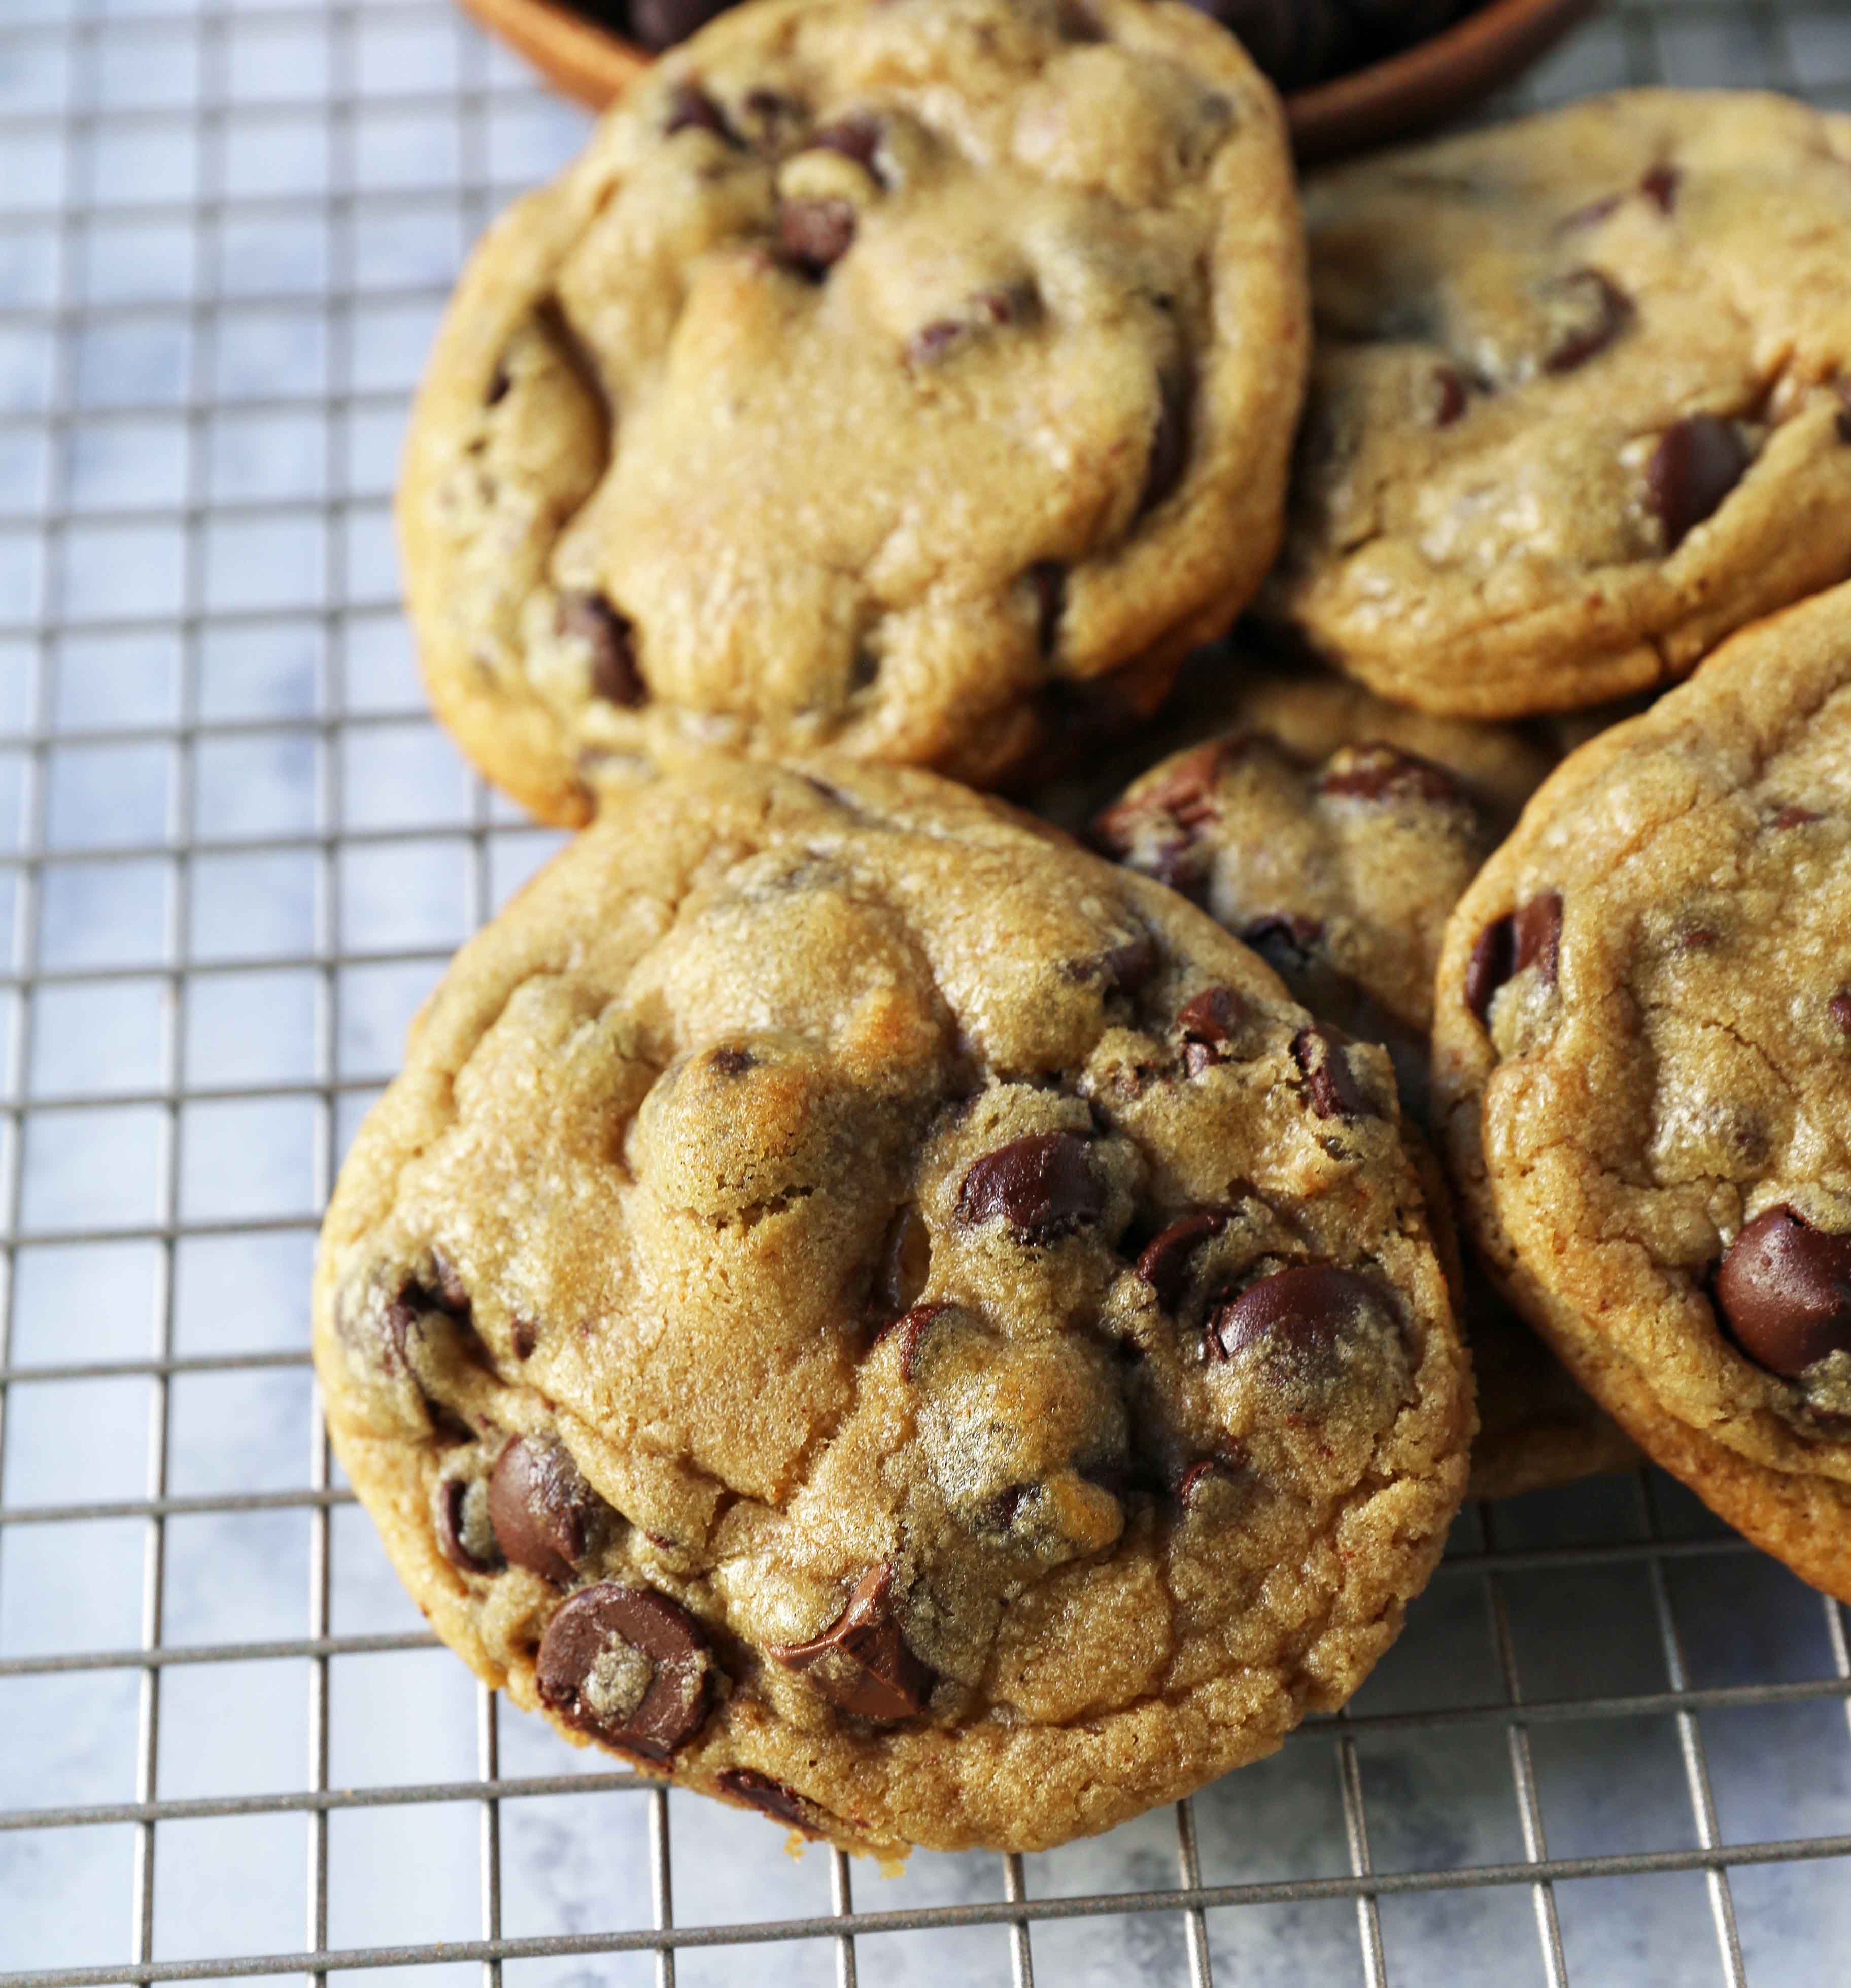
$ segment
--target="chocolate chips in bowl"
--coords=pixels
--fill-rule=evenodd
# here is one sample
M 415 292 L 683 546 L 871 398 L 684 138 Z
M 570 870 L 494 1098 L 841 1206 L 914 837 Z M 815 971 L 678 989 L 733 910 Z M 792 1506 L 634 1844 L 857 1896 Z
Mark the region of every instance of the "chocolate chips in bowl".
M 1464 110 L 1520 73 L 1592 8 L 1596 0 L 1189 0 L 1234 34 L 1284 95 L 1296 148 L 1308 162 L 1340 157 L 1431 126 Z M 730 4 L 730 0 L 459 0 L 470 14 L 522 52 L 567 95 L 594 110 L 606 107 L 656 54 L 689 37 Z

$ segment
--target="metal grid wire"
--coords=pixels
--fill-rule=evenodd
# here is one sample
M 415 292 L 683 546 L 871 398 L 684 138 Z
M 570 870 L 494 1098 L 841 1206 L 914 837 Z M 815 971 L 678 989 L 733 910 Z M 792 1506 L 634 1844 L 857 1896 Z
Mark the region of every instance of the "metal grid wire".
M 12 925 L 0 1140 L 0 1988 L 412 1968 L 514 1980 L 1841 1980 L 1850 1920 L 1807 1867 L 1851 1854 L 1851 1655 L 1843 1615 L 1721 1531 L 1665 1479 L 1643 1476 L 1470 1514 L 1402 1645 L 1345 1716 L 1310 1725 L 1271 1763 L 1071 1854 L 918 1860 L 891 1889 L 836 1853 L 766 1864 L 766 1827 L 574 1756 L 431 1656 L 335 1473 L 307 1375 L 301 1272 L 341 1148 L 390 1070 L 396 1026 L 463 937 L 551 844 L 456 771 L 415 696 L 386 553 L 390 472 L 411 377 L 462 248 L 502 201 L 570 150 L 577 121 L 438 0 L 8 0 L 0 12 L 0 799 L 15 826 L 0 856 Z M 1844 0 L 1624 0 L 1549 60 L 1514 101 L 1541 103 L 1625 82 L 1761 83 L 1851 104 L 1851 8 Z M 395 1732 L 428 1696 L 435 1774 L 398 1773 Z M 297 1598 L 228 1615 L 217 1604 L 239 1584 Z M 343 1936 L 350 1885 L 374 1901 L 360 1937 Z M 445 1882 L 434 1917 L 418 1872 L 462 1861 Z M 298 1942 L 265 1929 L 300 1899 Z M 278 1768 L 276 1730 L 306 1770 Z

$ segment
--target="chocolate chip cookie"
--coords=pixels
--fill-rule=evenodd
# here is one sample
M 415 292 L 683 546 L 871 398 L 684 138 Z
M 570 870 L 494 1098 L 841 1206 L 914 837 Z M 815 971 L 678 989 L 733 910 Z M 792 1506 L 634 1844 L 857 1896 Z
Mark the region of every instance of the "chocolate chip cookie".
M 1851 120 L 1765 94 L 1643 91 L 1598 99 L 1498 128 L 1386 155 L 1313 181 L 1306 193 L 1318 346 L 1284 565 L 1268 603 L 1325 658 L 1389 695 L 1436 712 L 1491 718 L 1578 707 L 1681 677 L 1732 630 L 1851 575 Z
M 1851 587 L 1843 587 L 1737 635 L 1683 688 L 1574 753 L 1541 788 L 1518 830 L 1462 900 L 1449 926 L 1437 982 L 1434 1078 L 1436 1103 L 1474 1230 L 1498 1276 L 1578 1378 L 1647 1451 L 1744 1533 L 1829 1592 L 1851 1598 Z
M 1383 1053 L 1342 1043 L 1292 1002 L 1263 962 L 1173 894 L 933 776 L 815 759 L 793 770 L 722 760 L 611 795 L 596 823 L 462 953 L 414 1030 L 406 1067 L 358 1134 L 328 1213 L 316 1276 L 316 1348 L 337 1452 L 420 1606 L 479 1674 L 580 1740 L 853 1849 L 1042 1846 L 1098 1829 L 1271 1750 L 1306 1711 L 1340 1705 L 1386 1645 L 1435 1563 L 1466 1482 L 1471 1386 Z
M 1348 1033 L 1388 1046 L 1410 1112 L 1425 1120 L 1434 975 L 1447 915 L 1556 758 L 1543 739 L 1521 730 L 1436 718 L 1387 704 L 1346 679 L 1267 668 L 1250 659 L 1219 672 L 1213 695 L 1192 698 L 1197 721 L 1210 715 L 1217 735 L 1177 752 L 1144 774 L 1093 825 L 1095 844 L 1122 861 L 1184 892 L 1267 958 L 1301 1002 Z M 1637 1462 L 1637 1451 L 1555 1362 L 1470 1263 L 1460 1309 L 1474 1361 L 1480 1412 L 1470 1491 L 1479 1498 L 1516 1495 Z
M 764 0 L 729 12 L 641 78 L 563 178 L 516 208 L 475 254 L 447 316 L 415 412 L 398 508 L 410 603 L 428 688 L 442 719 L 487 774 L 550 821 L 582 821 L 599 782 L 691 747 L 776 755 L 825 745 L 863 759 L 926 764 L 987 784 L 1054 734 L 1109 725 L 1156 703 L 1187 650 L 1220 631 L 1258 586 L 1276 550 L 1308 331 L 1301 228 L 1278 103 L 1232 38 L 1177 0 Z

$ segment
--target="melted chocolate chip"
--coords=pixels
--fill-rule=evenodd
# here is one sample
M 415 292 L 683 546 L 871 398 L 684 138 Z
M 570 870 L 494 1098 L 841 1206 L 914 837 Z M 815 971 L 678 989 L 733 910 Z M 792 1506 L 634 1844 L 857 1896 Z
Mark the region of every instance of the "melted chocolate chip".
M 1177 1012 L 1176 1023 L 1184 1044 L 1184 1063 L 1189 1076 L 1196 1076 L 1212 1065 L 1225 1060 L 1225 1047 L 1232 1040 L 1245 1016 L 1246 1006 L 1241 996 L 1231 989 L 1216 986 L 1194 996 Z
M 670 97 L 668 113 L 664 127 L 665 135 L 672 136 L 687 129 L 702 130 L 730 144 L 738 144 L 737 137 L 718 103 L 696 83 L 684 82 L 677 86 Z
M 496 1536 L 507 1560 L 563 1588 L 570 1586 L 597 1543 L 596 1536 L 611 1508 L 587 1483 L 564 1445 L 545 1439 L 518 1438 L 505 1447 L 489 1479 L 487 1511 Z
M 1722 1259 L 1715 1278 L 1715 1297 L 1737 1344 L 1750 1359 L 1775 1374 L 1792 1378 L 1833 1352 L 1851 1351 L 1851 1236 L 1815 1229 L 1790 1207 L 1779 1205 L 1746 1225 Z
M 849 250 L 858 226 L 856 210 L 848 201 L 826 198 L 788 201 L 780 208 L 778 221 L 780 245 L 787 263 L 814 281 L 818 281 Z
M 638 708 L 647 700 L 648 691 L 635 661 L 633 625 L 601 596 L 594 594 L 570 594 L 560 597 L 555 621 L 559 634 L 584 641 L 590 651 L 592 695 L 621 708 Z
M 512 1322 L 511 1333 L 513 1350 L 517 1359 L 524 1361 L 531 1357 L 536 1347 L 538 1341 L 538 1327 L 533 1323 L 517 1318 Z
M 795 1828 L 812 1840 L 822 1840 L 822 1834 L 803 1798 L 787 1785 L 750 1769 L 728 1769 L 718 1775 L 718 1784 L 722 1790 L 769 1817 Z
M 629 0 L 629 29 L 634 39 L 651 51 L 659 51 L 686 39 L 732 3 L 732 0 Z
M 909 1204 L 898 1210 L 889 1225 L 882 1246 L 878 1289 L 889 1317 L 905 1313 L 915 1302 L 929 1275 L 931 1252 L 929 1232 L 916 1206 Z
M 912 1716 L 920 1710 L 931 1688 L 932 1674 L 906 1645 L 894 1605 L 892 1567 L 882 1564 L 867 1570 L 858 1581 L 842 1612 L 827 1629 L 805 1642 L 774 1648 L 770 1653 L 784 1665 L 807 1675 L 821 1692 L 841 1709 L 871 1720 L 888 1723 Z
M 1690 531 L 1711 516 L 1738 483 L 1752 459 L 1752 452 L 1733 424 L 1708 414 L 1697 414 L 1680 421 L 1663 434 L 1646 466 L 1646 502 L 1663 523 L 1667 553 L 1675 551 Z
M 479 1472 L 452 1474 L 438 1480 L 435 1505 L 438 1543 L 445 1558 L 462 1571 L 479 1574 L 491 1573 L 504 1563 L 487 1510 L 487 1482 Z
M 1291 1054 L 1305 1080 L 1308 1097 L 1315 1114 L 1321 1118 L 1348 1121 L 1379 1115 L 1352 1072 L 1343 1050 L 1345 1037 L 1321 1023 L 1301 1030 L 1292 1040 Z
M 1491 922 L 1484 928 L 1474 948 L 1467 970 L 1464 992 L 1467 1005 L 1482 1024 L 1487 1026 L 1491 1004 L 1498 990 L 1518 973 L 1535 965 L 1545 985 L 1553 985 L 1558 977 L 1562 901 L 1558 893 L 1541 893 L 1514 912 Z
M 1383 742 L 1366 742 L 1343 748 L 1333 756 L 1316 785 L 1320 793 L 1379 803 L 1420 802 L 1457 806 L 1467 799 L 1456 778 L 1445 768 Z
M 1629 300 L 1601 272 L 1583 268 L 1555 280 L 1545 287 L 1545 299 L 1552 315 L 1562 320 L 1560 330 L 1541 360 L 1544 371 L 1557 374 L 1575 369 L 1610 344 L 1629 320 L 1632 308 Z
M 1436 368 L 1432 377 L 1434 425 L 1442 428 L 1459 420 L 1467 411 L 1469 397 L 1465 380 L 1455 367 L 1443 365 Z
M 574 1727 L 620 1750 L 664 1766 L 703 1723 L 712 1701 L 715 1672 L 706 1634 L 680 1605 L 652 1590 L 606 1581 L 581 1591 L 566 1601 L 547 1628 L 536 1661 L 536 1682 L 541 1701 Z
M 914 1378 L 919 1356 L 930 1327 L 936 1319 L 952 1307 L 942 1301 L 916 1305 L 887 1326 L 876 1336 L 875 1345 L 892 1337 L 898 1344 L 899 1368 L 902 1378 L 909 1381 Z
M 1179 372 L 1159 377 L 1159 407 L 1149 446 L 1144 485 L 1137 509 L 1140 517 L 1158 507 L 1179 483 L 1188 455 L 1193 384 L 1186 374 Z
M 1680 169 L 1669 165 L 1660 165 L 1647 171 L 1640 182 L 1640 191 L 1656 205 L 1661 214 L 1668 215 L 1674 211 L 1682 176 Z
M 1105 1211 L 1105 1195 L 1091 1167 L 1088 1142 L 1071 1133 L 1028 1134 L 980 1159 L 966 1172 L 959 1190 L 958 1218 L 970 1226 L 1000 1217 L 1021 1242 L 1034 1244 L 1047 1242 L 1098 1219 Z
M 1206 1211 L 1179 1217 L 1158 1232 L 1139 1255 L 1135 1274 L 1153 1291 L 1161 1307 L 1173 1313 L 1186 1291 L 1191 1259 L 1203 1244 L 1225 1231 L 1230 1215 L 1223 1211 Z
M 882 136 L 881 123 L 875 117 L 865 113 L 851 114 L 817 129 L 810 139 L 810 148 L 827 150 L 848 158 L 872 172 Z
M 1177 1482 L 1175 1493 L 1178 1504 L 1186 1510 L 1213 1484 L 1223 1482 L 1231 1486 L 1240 1483 L 1240 1474 L 1225 1461 L 1217 1457 L 1199 1460 L 1186 1468 Z
M 1057 652 L 1059 631 L 1065 603 L 1066 569 L 1057 561 L 1041 561 L 1029 567 L 1027 576 L 1034 596 L 1036 613 L 1036 634 L 1037 652 L 1044 659 L 1051 659 Z
M 1267 1342 L 1311 1359 L 1328 1351 L 1365 1317 L 1379 1316 L 1384 1303 L 1379 1290 L 1363 1277 L 1332 1264 L 1311 1264 L 1293 1266 L 1264 1278 L 1217 1310 L 1207 1323 L 1207 1343 L 1210 1357 L 1229 1361 L 1250 1347 Z
M 1271 914 L 1250 921 L 1237 934 L 1241 941 L 1261 955 L 1274 969 L 1287 977 L 1304 973 L 1314 964 L 1316 949 L 1324 935 L 1321 922 L 1299 914 Z
M 1831 998 L 1826 1004 L 1828 1014 L 1842 1033 L 1851 1038 L 1851 989 L 1842 989 Z

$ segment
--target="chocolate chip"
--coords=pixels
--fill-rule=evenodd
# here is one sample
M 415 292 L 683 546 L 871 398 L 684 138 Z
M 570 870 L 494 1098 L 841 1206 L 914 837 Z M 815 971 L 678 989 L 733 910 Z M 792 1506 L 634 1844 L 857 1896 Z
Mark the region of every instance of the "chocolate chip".
M 504 1563 L 489 1514 L 488 1481 L 479 1469 L 446 1475 L 438 1481 L 435 1505 L 438 1543 L 444 1557 L 463 1572 L 481 1574 L 492 1572 Z
M 671 96 L 668 117 L 664 127 L 665 136 L 672 136 L 687 129 L 702 130 L 730 144 L 737 144 L 738 138 L 719 105 L 697 83 L 684 82 L 678 85 Z
M 1442 428 L 1450 425 L 1464 415 L 1468 404 L 1468 392 L 1464 377 L 1450 365 L 1436 367 L 1432 376 L 1434 426 Z
M 1136 514 L 1141 517 L 1156 508 L 1175 489 L 1181 478 L 1188 454 L 1193 384 L 1186 374 L 1179 371 L 1159 375 L 1159 407 L 1149 451 L 1144 484 Z
M 1678 167 L 1662 164 L 1647 171 L 1640 182 L 1640 191 L 1656 206 L 1661 214 L 1669 215 L 1675 208 L 1682 175 Z
M 652 51 L 659 51 L 686 39 L 732 3 L 732 0 L 629 0 L 630 31 L 635 39 Z
M 1091 958 L 1067 962 L 1062 969 L 1066 978 L 1083 985 L 1097 982 L 1105 995 L 1132 995 L 1146 985 L 1157 970 L 1159 958 L 1156 945 L 1147 933 L 1142 933 Z
M 1816 823 L 1821 817 L 1816 812 L 1799 804 L 1788 803 L 1782 806 L 1774 818 L 1774 827 L 1782 830 L 1788 830 Z
M 928 1332 L 936 1318 L 952 1308 L 943 1302 L 935 1302 L 916 1305 L 882 1330 L 873 1343 L 877 1345 L 891 1338 L 898 1344 L 899 1370 L 902 1378 L 909 1381 L 914 1378 L 919 1356 Z
M 865 113 L 851 114 L 817 129 L 810 139 L 810 148 L 827 150 L 847 157 L 872 171 L 882 132 L 878 120 Z
M 485 394 L 485 404 L 491 407 L 498 404 L 511 389 L 512 380 L 505 361 L 497 363 Z
M 739 1046 L 725 1046 L 711 1052 L 707 1059 L 709 1067 L 718 1074 L 727 1077 L 738 1077 L 757 1067 L 757 1058 L 750 1050 Z
M 1242 997 L 1230 988 L 1216 986 L 1194 996 L 1178 1011 L 1176 1022 L 1184 1043 L 1184 1060 L 1188 1075 L 1196 1076 L 1211 1065 L 1226 1060 L 1224 1052 L 1246 1016 L 1246 1005 Z
M 705 1632 L 685 1608 L 656 1591 L 606 1581 L 583 1590 L 567 1600 L 552 1619 L 542 1640 L 536 1662 L 536 1682 L 541 1701 L 574 1727 L 614 1747 L 662 1766 L 699 1729 L 707 1716 L 714 1692 L 714 1668 Z
M 1065 604 L 1066 569 L 1055 561 L 1040 561 L 1027 568 L 1027 578 L 1033 594 L 1035 607 L 1037 651 L 1045 660 L 1057 654 L 1060 625 Z
M 1560 328 L 1541 362 L 1546 373 L 1559 374 L 1575 369 L 1609 345 L 1629 320 L 1632 309 L 1629 301 L 1601 272 L 1582 268 L 1545 285 L 1542 296 L 1552 317 Z
M 512 1322 L 511 1333 L 513 1350 L 517 1359 L 524 1361 L 531 1357 L 536 1347 L 538 1341 L 538 1327 L 533 1323 L 517 1318 Z
M 858 224 L 856 210 L 850 202 L 839 198 L 827 198 L 787 201 L 780 209 L 778 225 L 780 247 L 788 263 L 812 280 L 818 281 L 846 253 L 854 241 Z
M 590 688 L 594 696 L 623 708 L 636 708 L 647 701 L 648 690 L 635 661 L 633 625 L 600 594 L 562 595 L 556 614 L 556 626 L 560 634 L 583 641 L 590 649 L 591 662 Z
M 1321 922 L 1302 915 L 1275 913 L 1249 921 L 1237 935 L 1241 941 L 1261 955 L 1276 971 L 1288 977 L 1306 972 L 1314 962 L 1316 950 L 1325 931 Z
M 1381 803 L 1420 802 L 1457 806 L 1467 800 L 1457 779 L 1445 768 L 1383 742 L 1365 742 L 1343 748 L 1332 756 L 1316 785 L 1321 794 Z
M 885 1564 L 868 1569 L 858 1581 L 841 1614 L 827 1629 L 806 1641 L 775 1648 L 770 1652 L 779 1662 L 807 1676 L 826 1698 L 846 1712 L 875 1721 L 890 1723 L 912 1716 L 920 1710 L 931 1688 L 932 1674 L 905 1645 L 892 1598 L 893 1568 Z
M 1137 1260 L 1135 1274 L 1152 1290 L 1163 1309 L 1173 1312 L 1184 1296 L 1187 1285 L 1191 1259 L 1203 1244 L 1225 1231 L 1229 1216 L 1225 1212 L 1206 1211 L 1183 1216 L 1167 1225 L 1144 1247 Z
M 1224 1460 L 1215 1457 L 1200 1460 L 1186 1467 L 1176 1483 L 1176 1496 L 1179 1505 L 1186 1510 L 1200 1497 L 1209 1486 L 1220 1482 L 1232 1486 L 1240 1483 L 1240 1474 Z
M 433 1271 L 442 1309 L 452 1316 L 464 1321 L 470 1319 L 472 1312 L 469 1293 L 454 1264 L 440 1249 L 432 1249 Z
M 1020 1240 L 1033 1244 L 1047 1242 L 1098 1219 L 1105 1209 L 1105 1195 L 1092 1171 L 1087 1141 L 1071 1133 L 1060 1132 L 1024 1136 L 979 1160 L 967 1171 L 959 1189 L 958 1219 L 970 1226 L 1000 1217 Z
M 814 1840 L 822 1840 L 822 1834 L 803 1798 L 786 1784 L 749 1768 L 724 1770 L 716 1778 L 722 1790 L 769 1817 L 795 1828 Z
M 882 1250 L 879 1290 L 889 1318 L 906 1312 L 915 1302 L 929 1278 L 931 1253 L 929 1232 L 916 1206 L 909 1204 L 898 1209 L 889 1225 Z
M 1647 502 L 1663 525 L 1667 553 L 1675 551 L 1690 531 L 1713 515 L 1741 478 L 1752 458 L 1752 452 L 1733 424 L 1707 414 L 1686 417 L 1663 433 L 1648 462 L 1646 471 Z
M 489 1481 L 487 1512 L 502 1550 L 509 1561 L 562 1587 L 570 1586 L 597 1543 L 597 1536 L 611 1508 L 588 1486 L 564 1445 L 545 1439 L 519 1438 L 508 1444 L 496 1462 Z
M 1305 1080 L 1311 1107 L 1318 1117 L 1353 1121 L 1359 1117 L 1379 1116 L 1372 1103 L 1356 1081 L 1344 1052 L 1345 1037 L 1327 1025 L 1318 1023 L 1301 1029 L 1292 1040 L 1291 1054 Z
M 1724 1256 L 1715 1277 L 1715 1297 L 1738 1346 L 1749 1358 L 1775 1374 L 1793 1378 L 1831 1353 L 1851 1351 L 1851 1236 L 1819 1230 L 1790 1207 L 1778 1205 L 1747 1224 Z
M 1553 985 L 1558 977 L 1562 901 L 1558 893 L 1541 893 L 1514 912 L 1490 923 L 1480 934 L 1467 965 L 1464 989 L 1467 1005 L 1480 1023 L 1487 1026 L 1491 1004 L 1498 990 L 1515 975 L 1533 965 L 1538 967 L 1545 985 Z
M 1848 1036 L 1851 1036 L 1851 989 L 1841 989 L 1827 1002 L 1827 1012 L 1840 1031 Z
M 1384 1300 L 1377 1286 L 1355 1273 L 1328 1263 L 1295 1266 L 1264 1278 L 1217 1310 L 1207 1322 L 1207 1341 L 1210 1357 L 1228 1361 L 1249 1347 L 1267 1342 L 1308 1357 L 1327 1352 L 1365 1317 L 1380 1315 Z

